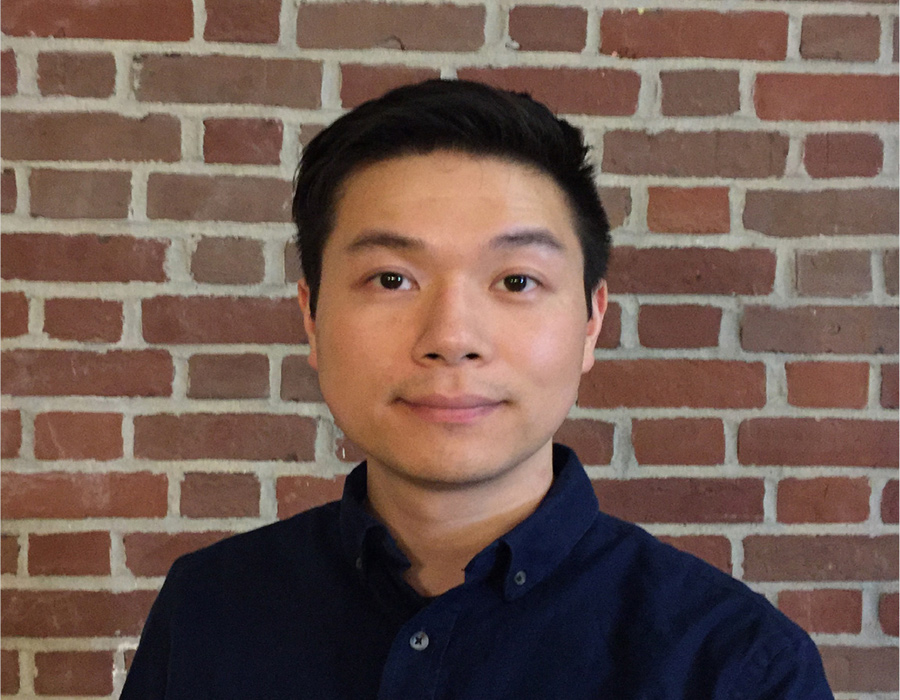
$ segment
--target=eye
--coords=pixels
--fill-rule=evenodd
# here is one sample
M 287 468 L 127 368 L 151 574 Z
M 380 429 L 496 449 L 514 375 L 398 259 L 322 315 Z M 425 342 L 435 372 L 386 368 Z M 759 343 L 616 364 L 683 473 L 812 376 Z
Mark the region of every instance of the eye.
M 540 284 L 535 279 L 527 275 L 520 274 L 506 275 L 502 280 L 502 284 L 506 291 L 518 293 L 521 292 L 530 291 Z
M 391 290 L 406 289 L 410 288 L 410 283 L 404 275 L 393 272 L 383 272 L 374 276 L 372 279 L 377 284 L 384 289 Z

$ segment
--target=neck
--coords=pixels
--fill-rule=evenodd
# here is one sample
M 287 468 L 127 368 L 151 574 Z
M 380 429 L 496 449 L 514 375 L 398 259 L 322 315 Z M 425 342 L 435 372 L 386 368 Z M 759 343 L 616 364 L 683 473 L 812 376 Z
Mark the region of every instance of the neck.
M 464 568 L 477 553 L 531 515 L 548 491 L 552 481 L 552 447 L 548 444 L 525 461 L 491 479 L 470 483 L 445 483 L 421 482 L 369 458 L 367 472 L 369 506 L 375 515 L 387 528 L 412 564 L 403 577 L 419 594 L 425 596 L 438 595 L 464 582 Z

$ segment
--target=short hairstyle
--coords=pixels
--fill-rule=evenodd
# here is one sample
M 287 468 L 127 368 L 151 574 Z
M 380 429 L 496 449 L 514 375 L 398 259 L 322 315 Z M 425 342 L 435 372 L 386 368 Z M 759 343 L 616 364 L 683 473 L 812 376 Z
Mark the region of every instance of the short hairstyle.
M 310 312 L 314 317 L 318 297 L 324 248 L 333 226 L 341 189 L 350 175 L 371 164 L 406 155 L 419 155 L 444 150 L 499 159 L 532 167 L 552 178 L 565 194 L 573 213 L 573 224 L 581 246 L 584 262 L 584 285 L 589 318 L 592 313 L 591 294 L 606 274 L 610 245 L 608 220 L 598 195 L 582 132 L 526 94 L 497 89 L 477 82 L 435 79 L 397 88 L 348 112 L 318 134 L 304 150 L 295 180 L 293 216 L 298 229 L 297 240 L 303 274 L 310 290 Z

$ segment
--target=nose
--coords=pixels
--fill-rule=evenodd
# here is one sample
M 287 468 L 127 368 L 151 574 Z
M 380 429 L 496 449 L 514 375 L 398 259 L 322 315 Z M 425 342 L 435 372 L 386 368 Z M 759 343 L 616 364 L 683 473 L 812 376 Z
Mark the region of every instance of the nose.
M 484 318 L 484 309 L 479 309 L 478 301 L 459 284 L 434 289 L 423 301 L 419 323 L 419 331 L 413 351 L 415 361 L 425 364 L 440 364 L 453 366 L 469 362 L 483 362 L 489 359 L 490 345 Z

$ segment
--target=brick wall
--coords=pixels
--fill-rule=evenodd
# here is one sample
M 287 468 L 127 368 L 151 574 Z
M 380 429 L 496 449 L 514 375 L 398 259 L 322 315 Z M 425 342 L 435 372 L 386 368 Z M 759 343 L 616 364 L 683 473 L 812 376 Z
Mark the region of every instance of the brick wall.
M 897 312 L 897 8 L 892 2 L 736 0 L 634 3 L 568 0 L 428 2 L 296 2 L 289 0 L 4 1 L 2 17 L 2 280 L 3 632 L 1 693 L 12 696 L 116 696 L 145 614 L 174 556 L 334 497 L 359 454 L 332 425 L 309 367 L 293 287 L 298 275 L 289 222 L 290 182 L 302 145 L 343 110 L 402 82 L 435 76 L 473 78 L 530 92 L 586 130 L 601 165 L 600 188 L 614 225 L 615 255 L 609 281 L 613 303 L 591 372 L 559 437 L 580 451 L 603 506 L 748 582 L 814 634 L 839 699 L 897 698 Z

